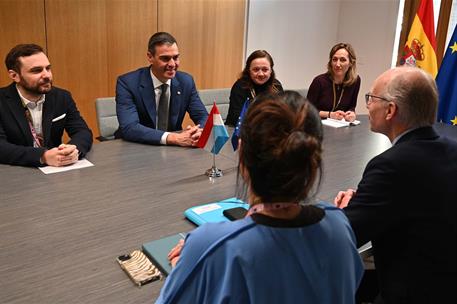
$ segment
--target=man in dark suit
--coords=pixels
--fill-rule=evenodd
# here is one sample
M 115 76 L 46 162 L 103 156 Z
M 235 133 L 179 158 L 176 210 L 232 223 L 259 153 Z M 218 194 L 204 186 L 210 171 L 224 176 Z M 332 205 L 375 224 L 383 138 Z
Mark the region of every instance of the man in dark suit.
M 392 141 L 393 147 L 369 161 L 356 191 L 350 189 L 340 192 L 335 199 L 335 203 L 344 209 L 360 245 L 372 240 L 373 252 L 380 292 L 376 303 L 456 303 L 456 253 L 457 147 L 457 142 L 438 135 L 431 125 L 435 122 L 438 97 L 436 84 L 432 77 L 424 71 L 417 68 L 400 67 L 387 71 L 375 80 L 371 92 L 366 97 L 371 130 L 385 135 Z
M 117 81 L 116 92 L 116 106 L 119 128 L 115 134 L 116 138 L 121 138 L 130 141 L 152 144 L 161 144 L 187 146 L 195 146 L 202 132 L 201 128 L 205 124 L 208 114 L 198 95 L 192 76 L 186 73 L 177 71 L 179 64 L 179 51 L 175 38 L 166 32 L 158 32 L 149 39 L 147 56 L 150 66 L 139 69 L 120 76 Z M 183 131 L 181 126 L 186 111 L 197 126 L 189 127 Z
M 14 82 L 10 85 L 0 89 L 0 163 L 6 164 L 28 166 L 39 166 L 43 165 L 60 166 L 72 164 L 85 155 L 90 150 L 92 143 L 92 133 L 79 113 L 69 91 L 52 86 L 52 77 L 51 66 L 46 55 L 40 46 L 33 44 L 20 44 L 13 48 L 6 56 L 5 63 L 10 77 Z M 62 144 L 62 138 L 64 129 L 71 139 L 67 144 Z

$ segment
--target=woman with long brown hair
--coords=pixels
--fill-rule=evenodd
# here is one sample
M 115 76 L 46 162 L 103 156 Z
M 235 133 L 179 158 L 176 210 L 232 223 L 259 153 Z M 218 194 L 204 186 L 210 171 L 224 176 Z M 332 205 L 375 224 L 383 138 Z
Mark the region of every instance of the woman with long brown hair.
M 244 103 L 248 99 L 252 101 L 261 93 L 275 93 L 282 92 L 283 90 L 281 83 L 276 79 L 275 72 L 273 68 L 274 64 L 272 57 L 266 50 L 255 50 L 247 59 L 246 64 L 241 74 L 240 78 L 236 81 L 232 87 L 230 95 L 230 101 L 228 114 L 226 120 L 226 124 L 234 126 L 237 122 Z

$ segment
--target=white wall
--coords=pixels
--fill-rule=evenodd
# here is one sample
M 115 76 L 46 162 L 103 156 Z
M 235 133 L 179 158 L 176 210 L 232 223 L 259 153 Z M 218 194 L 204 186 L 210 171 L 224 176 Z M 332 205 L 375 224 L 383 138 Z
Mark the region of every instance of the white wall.
M 451 8 L 451 13 L 449 22 L 448 29 L 447 37 L 445 47 L 447 48 L 449 44 L 451 38 L 455 28 L 457 25 L 457 0 L 453 0 Z
M 358 57 L 358 71 L 362 79 L 362 84 L 359 96 L 357 113 L 366 113 L 363 95 L 368 91 L 373 80 L 383 71 L 390 67 L 398 9 L 398 0 L 336 0 L 332 1 L 324 0 L 250 0 L 249 4 L 246 49 L 246 55 L 257 49 L 265 49 L 271 53 L 275 62 L 275 69 L 277 76 L 285 88 L 307 88 L 315 76 L 326 71 L 329 50 L 337 42 L 350 42 L 354 47 Z
M 352 44 L 357 54 L 357 68 L 362 81 L 358 100 L 357 113 L 367 113 L 364 98 L 364 94 L 370 90 L 372 83 L 376 78 L 380 74 L 391 67 L 392 59 L 392 51 L 394 46 L 396 25 L 399 5 L 398 1 L 352 0 L 341 0 L 338 32 L 337 36 L 339 41 L 344 41 Z
M 271 54 L 275 62 L 275 71 L 279 80 L 288 88 L 301 88 L 308 87 L 314 76 L 325 70 L 329 41 L 336 41 L 337 35 L 339 8 L 339 1 L 304 1 L 282 0 L 250 0 L 249 8 L 246 58 L 253 51 L 257 49 L 265 49 Z

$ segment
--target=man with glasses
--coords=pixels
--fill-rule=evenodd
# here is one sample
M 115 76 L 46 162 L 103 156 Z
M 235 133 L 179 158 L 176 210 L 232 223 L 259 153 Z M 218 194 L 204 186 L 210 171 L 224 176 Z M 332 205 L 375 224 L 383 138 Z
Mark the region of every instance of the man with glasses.
M 369 162 L 356 191 L 351 189 L 340 191 L 335 199 L 335 204 L 344 209 L 354 231 L 360 246 L 371 240 L 373 249 L 380 294 L 374 303 L 456 303 L 455 285 L 457 281 L 456 270 L 456 209 L 457 189 L 456 185 L 457 169 L 457 142 L 438 135 L 432 126 L 436 119 L 438 96 L 436 84 L 431 76 L 419 68 L 399 67 L 385 72 L 375 80 L 370 93 L 365 96 L 368 110 L 371 130 L 386 135 L 392 143 L 392 147 Z
M 208 114 L 197 92 L 193 77 L 186 73 L 177 71 L 180 62 L 178 45 L 174 37 L 167 32 L 158 32 L 151 36 L 148 45 L 147 59 L 150 63 L 150 67 L 144 67 L 120 76 L 117 81 L 116 90 L 116 110 L 120 128 L 115 132 L 115 137 L 130 141 L 152 144 L 160 144 L 186 146 L 195 146 L 198 141 L 207 118 Z M 186 111 L 197 126 L 189 127 L 183 131 L 181 127 Z

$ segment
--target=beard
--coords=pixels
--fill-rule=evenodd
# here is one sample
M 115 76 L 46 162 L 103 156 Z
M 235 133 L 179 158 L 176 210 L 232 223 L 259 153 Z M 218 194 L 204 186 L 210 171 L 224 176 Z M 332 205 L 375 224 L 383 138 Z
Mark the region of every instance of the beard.
M 25 79 L 21 77 L 19 84 L 22 88 L 30 94 L 33 95 L 40 95 L 48 93 L 51 90 L 52 86 L 52 80 L 49 78 L 40 80 L 38 83 L 32 85 L 32 84 L 28 83 Z

